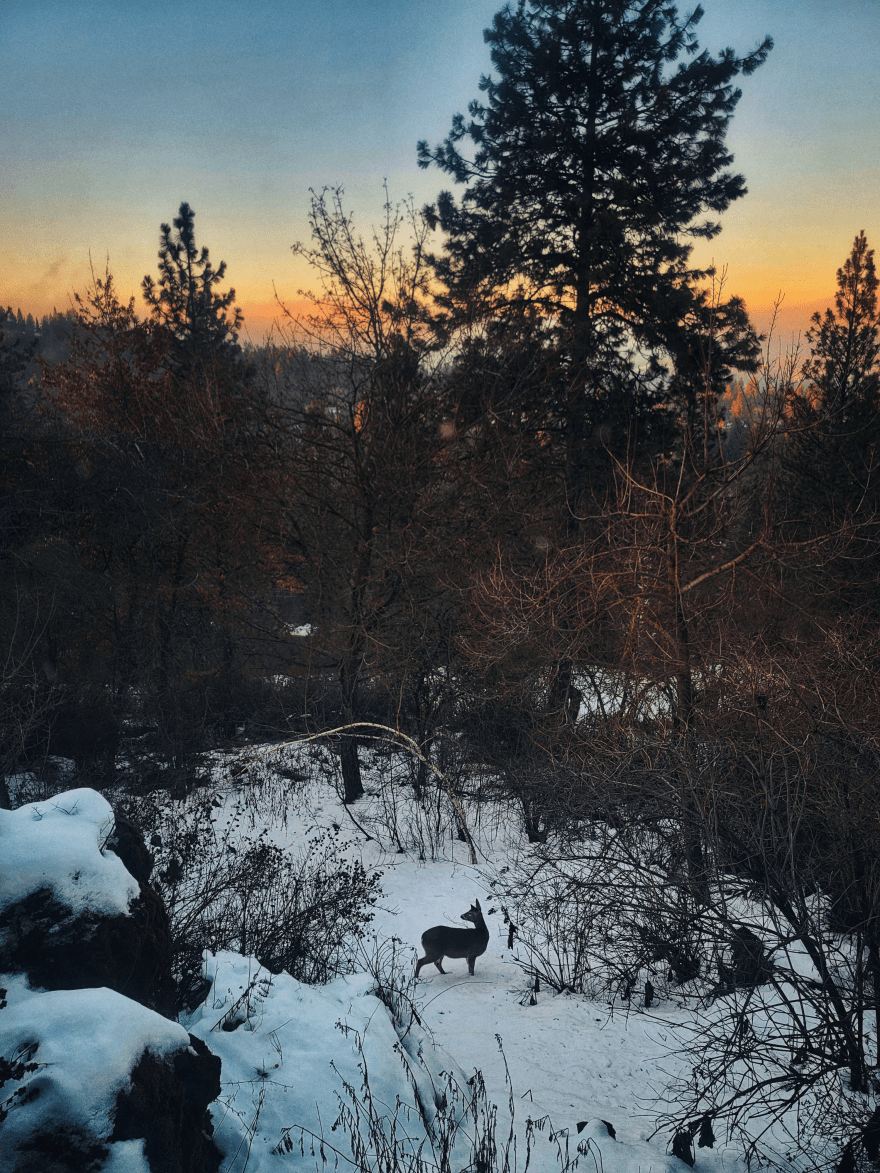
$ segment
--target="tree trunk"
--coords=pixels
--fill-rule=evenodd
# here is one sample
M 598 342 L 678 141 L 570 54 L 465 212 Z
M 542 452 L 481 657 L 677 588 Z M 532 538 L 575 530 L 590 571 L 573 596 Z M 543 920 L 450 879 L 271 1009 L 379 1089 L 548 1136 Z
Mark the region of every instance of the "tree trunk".
M 671 631 L 676 699 L 674 721 L 686 741 L 686 731 L 693 711 L 693 685 L 688 630 L 679 585 L 677 539 L 675 531 L 675 512 L 669 519 L 669 534 L 667 540 L 667 578 L 671 604 Z M 688 779 L 682 777 L 682 803 L 684 810 L 682 825 L 689 888 L 694 900 L 706 907 L 709 903 L 709 891 L 708 874 L 701 830 L 703 822 L 697 801 Z
M 364 795 L 356 739 L 346 735 L 342 742 L 340 756 L 344 791 L 343 800 L 346 805 L 353 802 Z
M 350 579 L 350 606 L 348 643 L 340 665 L 339 676 L 343 715 L 346 725 L 361 718 L 358 694 L 364 655 L 367 593 L 373 550 L 373 507 L 367 505 L 358 526 L 361 537 Z M 356 739 L 347 736 L 343 744 L 341 759 L 345 804 L 353 802 L 364 794 Z
M 692 714 L 694 695 L 689 643 L 689 634 L 679 587 L 677 539 L 675 532 L 675 517 L 674 512 L 669 522 L 670 530 L 667 540 L 667 578 L 671 607 L 671 638 L 674 668 L 673 675 L 676 687 L 676 704 L 675 723 L 686 729 Z
M 558 718 L 560 724 L 564 726 L 573 726 L 577 722 L 583 697 L 575 683 L 573 662 L 565 656 L 551 671 L 551 677 L 548 690 L 548 705 L 551 715 Z

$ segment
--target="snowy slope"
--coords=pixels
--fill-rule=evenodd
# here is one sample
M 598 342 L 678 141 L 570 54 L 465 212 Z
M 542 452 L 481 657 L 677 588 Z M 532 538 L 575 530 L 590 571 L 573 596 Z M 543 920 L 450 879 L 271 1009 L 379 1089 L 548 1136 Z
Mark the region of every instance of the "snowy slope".
M 684 1163 L 669 1153 L 670 1131 L 652 1137 L 671 1077 L 682 1067 L 673 1047 L 675 1025 L 684 1021 L 684 1012 L 669 1001 L 648 1013 L 634 1008 L 628 1012 L 577 996 L 541 991 L 535 997 L 508 944 L 500 908 L 493 904 L 491 881 L 506 864 L 517 833 L 497 818 L 473 828 L 481 859 L 472 866 L 464 842 L 445 838 L 436 860 L 420 859 L 417 845 L 402 852 L 381 828 L 388 823 L 387 799 L 375 784 L 352 811 L 366 835 L 349 822 L 331 785 L 313 782 L 269 829 L 274 839 L 296 849 L 316 829 L 345 823 L 355 851 L 368 869 L 381 869 L 383 896 L 373 925 L 378 945 L 398 937 L 401 979 L 412 971 L 422 931 L 435 924 L 456 924 L 476 896 L 481 901 L 491 930 L 490 946 L 469 976 L 466 961 L 445 961 L 446 976 L 427 966 L 415 988 L 423 1030 L 413 1026 L 405 1047 L 422 1051 L 435 1087 L 451 1069 L 458 1085 L 482 1071 L 489 1101 L 498 1106 L 497 1143 L 503 1149 L 510 1125 L 509 1104 L 513 1104 L 515 1145 L 508 1150 L 511 1167 L 550 1171 L 561 1168 L 566 1148 L 582 1169 L 618 1173 L 681 1170 Z M 373 1096 L 392 1116 L 396 1102 L 414 1105 L 410 1073 L 418 1064 L 394 1054 L 396 1037 L 387 1009 L 373 996 L 370 976 L 342 979 L 320 988 L 302 986 L 286 975 L 273 978 L 251 961 L 227 954 L 207 960 L 206 972 L 215 982 L 210 996 L 185 1024 L 222 1057 L 224 1090 L 218 1138 L 230 1161 L 226 1173 L 254 1173 L 321 1166 L 320 1151 L 312 1152 L 311 1137 L 324 1136 L 330 1163 L 349 1153 L 344 1128 L 332 1129 L 341 1105 L 353 1103 L 344 1081 L 363 1099 L 361 1065 L 365 1060 Z M 696 1149 L 697 1169 L 745 1169 L 739 1148 Z M 235 1011 L 242 1024 L 230 1032 L 221 1023 L 250 985 L 253 992 Z M 241 834 L 255 834 L 264 827 L 257 804 Z M 414 1145 L 425 1141 L 415 1111 L 406 1116 Z M 236 795 L 221 786 L 218 791 L 232 812 Z M 289 750 L 285 759 L 308 769 L 308 760 Z M 285 1135 L 295 1141 L 291 1151 L 283 1151 Z
M 371 1128 L 397 1156 L 383 1168 L 457 1171 L 474 1164 L 473 1140 L 488 1136 L 497 1104 L 495 1171 L 549 1173 L 572 1163 L 595 1173 L 682 1172 L 682 1160 L 670 1154 L 671 1133 L 656 1130 L 656 1119 L 675 1106 L 669 1099 L 673 1081 L 687 1069 L 675 1046 L 676 1030 L 686 1028 L 689 1012 L 668 996 L 648 1012 L 634 1003 L 626 1008 L 544 989 L 536 993 L 517 961 L 492 887 L 517 854 L 527 850 L 512 815 L 503 807 L 468 810 L 480 861 L 472 865 L 466 845 L 452 835 L 449 815 L 434 824 L 413 800 L 405 769 L 384 757 L 366 775 L 368 795 L 347 812 L 335 791 L 332 759 L 311 749 L 254 751 L 246 772 L 217 756 L 211 798 L 218 825 L 245 842 L 263 835 L 295 853 L 324 829 L 348 840 L 345 852 L 382 875 L 382 896 L 363 951 L 364 972 L 315 987 L 261 969 L 256 960 L 229 952 L 205 957 L 205 973 L 213 985 L 203 1003 L 149 1045 L 168 1046 L 187 1028 L 222 1058 L 222 1095 L 212 1110 L 226 1173 L 278 1173 L 283 1169 L 352 1168 L 352 1150 L 363 1144 L 361 1165 L 371 1162 Z M 98 795 L 82 790 L 74 807 L 40 803 L 39 812 L 22 807 L 5 820 L 23 831 L 8 838 L 21 855 L 38 821 L 62 838 L 63 875 L 44 877 L 36 850 L 21 857 L 22 868 L 62 891 L 89 889 L 91 873 L 117 866 L 116 857 L 99 854 L 109 809 Z M 445 976 L 426 966 L 418 983 L 409 986 L 422 932 L 435 924 L 456 925 L 476 897 L 481 901 L 492 936 L 471 977 L 465 961 L 447 960 Z M 413 996 L 418 1019 L 404 1014 L 397 1023 L 375 993 L 378 958 L 405 996 Z M 740 1148 L 722 1143 L 695 1150 L 697 1170 L 745 1170 Z M 114 1146 L 113 1173 L 144 1173 L 141 1152 Z M 16 1015 L 35 1013 L 43 996 L 13 989 Z M 103 876 L 120 906 L 129 900 L 128 875 Z M 56 1030 L 58 1047 L 76 1055 L 68 1024 Z M 39 1039 L 49 1053 L 54 1019 L 46 1014 Z M 117 1090 L 115 1069 L 95 1088 Z M 0 1016 L 0 1026 L 13 1027 L 12 1006 Z M 106 991 L 87 991 L 81 997 L 108 1001 Z M 108 1031 L 124 1033 L 124 1025 L 108 1016 Z M 142 1049 L 143 1023 L 132 1043 Z

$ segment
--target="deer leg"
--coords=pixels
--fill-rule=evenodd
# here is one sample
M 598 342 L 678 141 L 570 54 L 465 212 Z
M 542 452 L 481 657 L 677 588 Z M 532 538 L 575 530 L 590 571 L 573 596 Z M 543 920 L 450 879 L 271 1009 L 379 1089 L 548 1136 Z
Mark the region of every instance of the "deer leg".
M 439 959 L 434 962 L 436 967 L 441 974 L 445 974 L 446 972 L 442 967 L 442 955 Z

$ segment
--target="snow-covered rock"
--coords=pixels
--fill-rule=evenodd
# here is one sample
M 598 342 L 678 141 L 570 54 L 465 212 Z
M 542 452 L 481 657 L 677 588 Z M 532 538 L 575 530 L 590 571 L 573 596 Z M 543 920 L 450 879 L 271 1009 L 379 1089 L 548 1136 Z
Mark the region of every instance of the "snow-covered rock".
M 139 892 L 139 885 L 116 854 L 103 850 L 114 825 L 114 812 L 106 799 L 92 789 L 82 788 L 62 793 L 47 801 L 31 803 L 12 811 L 0 810 L 0 911 L 39 890 L 48 890 L 55 899 L 76 914 L 88 909 L 108 916 L 125 915 Z
M 108 802 L 96 792 L 83 787 L 0 815 L 0 972 L 25 973 L 33 986 L 52 990 L 107 986 L 163 1014 L 172 1013 L 175 989 L 171 973 L 171 943 L 167 915 L 161 900 L 145 881 L 149 874 L 149 856 L 135 829 L 126 824 L 115 830 L 113 811 Z M 119 856 L 127 858 L 140 878 L 133 876 Z
M 95 791 L 83 788 L 11 811 L 0 811 L 0 1090 L 0 1170 L 22 1173 L 216 1173 L 221 1160 L 207 1107 L 220 1091 L 220 1060 L 169 1016 L 174 1001 L 169 924 L 164 904 L 148 883 L 152 860 L 137 829 L 121 821 L 116 824 L 111 806 Z
M 18 1172 L 65 1173 L 77 1170 L 104 1170 L 133 1173 L 179 1173 L 182 1169 L 210 1173 L 218 1168 L 220 1157 L 208 1134 L 207 1105 L 219 1089 L 219 1063 L 180 1025 L 109 989 L 36 992 L 20 976 L 0 977 L 8 1004 L 0 1013 L 0 1055 L 25 1065 L 3 1088 L 5 1118 L 0 1126 L 0 1169 Z

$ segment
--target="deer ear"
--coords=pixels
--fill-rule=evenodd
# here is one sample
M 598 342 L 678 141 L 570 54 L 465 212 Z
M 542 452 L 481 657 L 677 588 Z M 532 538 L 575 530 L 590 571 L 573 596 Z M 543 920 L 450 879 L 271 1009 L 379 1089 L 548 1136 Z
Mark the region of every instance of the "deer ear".
M 475 904 L 477 911 L 481 911 L 480 904 L 478 899 L 476 899 Z

